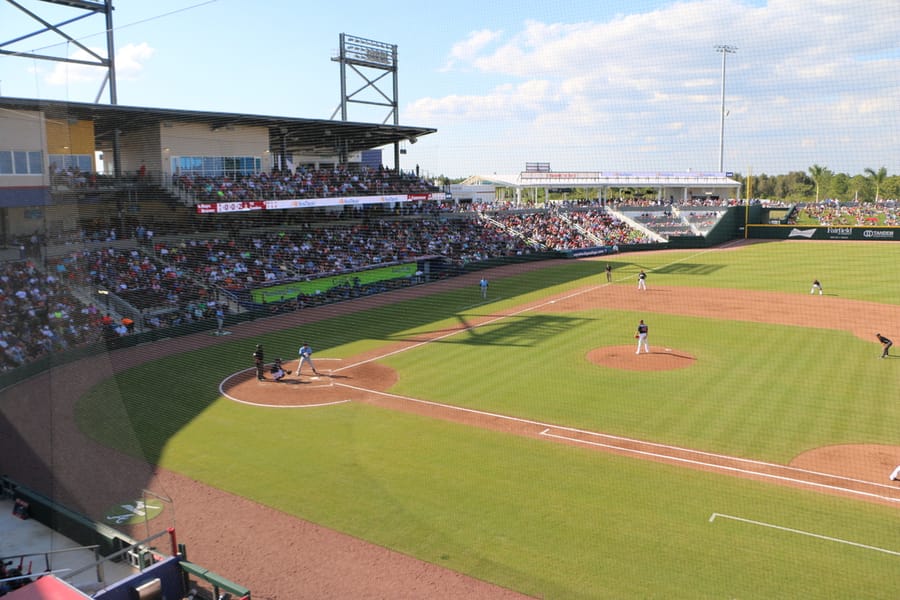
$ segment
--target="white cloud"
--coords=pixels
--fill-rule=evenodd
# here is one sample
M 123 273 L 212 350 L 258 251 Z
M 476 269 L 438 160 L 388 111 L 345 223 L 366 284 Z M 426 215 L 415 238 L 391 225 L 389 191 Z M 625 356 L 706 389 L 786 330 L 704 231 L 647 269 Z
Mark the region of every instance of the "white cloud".
M 67 63 L 54 63 L 54 68 L 45 76 L 45 82 L 51 85 L 59 86 L 72 85 L 80 83 L 99 83 L 106 75 L 105 67 Z M 117 79 L 133 79 L 139 76 L 145 64 L 153 55 L 155 50 L 146 43 L 139 44 L 128 44 L 117 50 L 115 63 Z M 67 58 L 98 63 L 98 58 L 83 50 L 78 50 Z M 90 48 L 96 55 L 102 57 L 106 56 L 106 49 Z
M 116 69 L 117 73 L 120 78 L 132 79 L 138 77 L 144 69 L 144 65 L 150 60 L 155 53 L 155 49 L 145 42 L 138 44 L 129 44 L 118 50 L 116 57 Z
M 482 50 L 492 42 L 497 39 L 502 35 L 502 31 L 495 31 L 485 29 L 471 32 L 466 39 L 453 45 L 450 51 L 448 59 L 442 70 L 449 70 L 459 63 L 470 63 L 478 54 Z
M 457 121 L 468 121 L 532 118 L 554 102 L 550 83 L 543 80 L 529 80 L 516 85 L 507 84 L 498 86 L 487 93 L 479 95 L 450 95 L 440 98 L 421 98 L 411 103 L 404 111 L 404 118 L 412 122 L 433 122 L 439 118 L 442 122 Z
M 726 43 L 737 47 L 737 53 L 726 55 L 726 148 L 737 161 L 748 155 L 760 165 L 770 147 L 783 165 L 786 159 L 813 164 L 820 152 L 840 163 L 847 160 L 839 151 L 861 155 L 890 152 L 893 146 L 875 144 L 874 132 L 898 128 L 894 107 L 900 104 L 900 47 L 895 36 L 900 12 L 892 0 L 859 3 L 848 0 L 772 0 L 760 7 L 737 0 L 702 0 L 676 3 L 650 12 L 616 17 L 605 22 L 554 23 L 527 20 L 517 32 L 476 32 L 452 48 L 450 60 L 458 69 L 473 69 L 490 76 L 491 88 L 441 97 L 423 98 L 412 103 L 404 116 L 415 122 L 506 121 L 534 144 L 554 144 L 554 152 L 576 155 L 590 143 L 635 144 L 630 150 L 608 152 L 607 159 L 637 160 L 642 155 L 663 160 L 681 157 L 686 166 L 711 167 L 717 154 L 722 57 L 714 47 Z M 858 128 L 855 149 L 833 143 L 853 127 Z M 771 173 L 789 170 L 770 166 Z

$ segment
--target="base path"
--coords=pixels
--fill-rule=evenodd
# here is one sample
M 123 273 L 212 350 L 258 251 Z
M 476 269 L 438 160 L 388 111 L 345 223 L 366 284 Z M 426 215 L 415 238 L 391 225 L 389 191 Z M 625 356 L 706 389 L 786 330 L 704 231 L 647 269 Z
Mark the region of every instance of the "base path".
M 546 313 L 596 309 L 640 310 L 652 314 L 663 313 L 815 327 L 848 330 L 868 341 L 871 322 L 889 322 L 896 309 L 889 306 L 827 297 L 733 290 L 687 288 L 657 288 L 638 294 L 628 285 L 595 285 L 467 320 L 466 325 L 422 333 L 407 341 L 394 343 L 362 355 L 332 362 L 330 372 L 317 380 L 284 383 L 248 381 L 225 391 L 225 395 L 246 403 L 298 407 L 344 401 L 365 402 L 383 407 L 572 445 L 766 481 L 896 506 L 900 505 L 900 485 L 889 482 L 886 477 L 900 461 L 900 446 L 854 445 L 810 450 L 786 465 L 756 461 L 552 425 L 506 415 L 500 415 L 391 394 L 387 391 L 398 378 L 392 370 L 376 362 L 379 357 L 394 354 L 486 324 L 536 309 Z M 636 345 L 596 347 L 587 354 L 586 360 L 612 368 L 649 371 L 690 368 L 697 359 L 680 349 L 657 346 L 637 355 Z M 303 393 L 295 393 L 300 383 Z
M 89 358 L 60 367 L 0 392 L 0 453 L 18 458 L 6 468 L 8 476 L 53 496 L 56 500 L 100 521 L 114 498 L 141 498 L 146 489 L 160 492 L 172 501 L 154 524 L 153 533 L 166 521 L 176 526 L 180 541 L 187 544 L 191 560 L 250 588 L 257 599 L 349 598 L 512 599 L 522 595 L 304 521 L 103 447 L 79 433 L 73 417 L 75 401 L 92 387 L 120 371 L 163 356 L 210 346 L 220 341 L 207 333 L 160 341 Z M 418 339 L 395 344 L 336 363 L 318 362 L 321 378 L 292 376 L 285 383 L 263 382 L 238 374 L 223 381 L 222 392 L 239 401 L 299 408 L 298 404 L 355 401 L 545 440 L 728 474 L 892 504 L 900 498 L 900 486 L 888 486 L 887 475 L 900 460 L 900 448 L 889 446 L 858 446 L 818 449 L 799 456 L 789 465 L 773 465 L 524 420 L 511 415 L 497 415 L 389 394 L 396 374 L 373 359 L 429 339 L 425 333 Z M 870 323 L 895 322 L 896 307 L 842 300 L 836 297 L 654 287 L 636 296 L 633 286 L 603 284 L 534 304 L 542 310 L 567 311 L 599 307 L 822 327 L 830 323 L 870 340 Z M 477 294 L 479 273 L 449 280 L 247 323 L 234 328 L 231 338 L 252 340 L 262 334 L 413 297 L 469 286 Z M 622 369 L 640 359 L 643 368 L 690 368 L 691 358 L 674 348 L 671 353 L 651 345 L 651 355 L 634 356 L 633 347 L 597 348 L 590 355 L 598 361 L 622 359 Z M 558 264 L 558 260 L 493 269 L 492 279 Z M 53 439 L 34 451 L 22 451 L 47 440 L 47 423 L 52 423 Z M 143 526 L 125 532 L 139 539 L 148 535 Z M 248 546 L 247 531 L 253 531 L 252 551 Z

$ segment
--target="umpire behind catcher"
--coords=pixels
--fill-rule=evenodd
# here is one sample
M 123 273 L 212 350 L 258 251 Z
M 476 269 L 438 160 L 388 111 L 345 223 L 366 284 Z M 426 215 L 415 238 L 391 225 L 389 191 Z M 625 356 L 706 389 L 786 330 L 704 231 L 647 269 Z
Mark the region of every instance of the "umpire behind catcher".
M 257 379 L 261 381 L 265 380 L 264 371 L 264 352 L 262 344 L 257 344 L 254 351 L 252 355 L 255 364 L 256 372 Z

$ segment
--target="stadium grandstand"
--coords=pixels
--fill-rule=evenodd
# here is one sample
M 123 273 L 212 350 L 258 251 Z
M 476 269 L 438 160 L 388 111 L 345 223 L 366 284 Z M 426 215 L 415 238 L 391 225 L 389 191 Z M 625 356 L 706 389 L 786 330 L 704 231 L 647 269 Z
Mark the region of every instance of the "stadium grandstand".
M 250 598 L 250 590 L 187 560 L 185 545 L 176 543 L 173 500 L 148 489 L 162 477 L 151 457 L 138 452 L 140 471 L 122 487 L 141 491 L 101 523 L 92 519 L 105 509 L 77 497 L 86 491 L 67 489 L 57 471 L 83 460 L 56 450 L 57 435 L 72 430 L 67 386 L 77 389 L 78 375 L 57 383 L 84 359 L 113 357 L 96 372 L 105 374 L 125 348 L 143 352 L 192 333 L 211 345 L 242 337 L 236 326 L 279 314 L 293 313 L 443 280 L 506 264 L 608 255 L 635 250 L 706 248 L 740 237 L 823 239 L 892 239 L 899 215 L 894 201 L 871 204 L 824 202 L 785 205 L 741 198 L 742 184 L 729 172 L 621 171 L 554 171 L 547 162 L 527 162 L 519 173 L 476 175 L 453 185 L 400 167 L 400 146 L 439 133 L 434 127 L 399 124 L 396 92 L 384 94 L 394 122 L 356 122 L 345 115 L 352 97 L 342 89 L 342 119 L 317 119 L 120 105 L 116 101 L 114 60 L 99 58 L 93 65 L 108 68 L 110 104 L 0 96 L 0 293 L 4 322 L 0 330 L 0 388 L 9 399 L 34 401 L 13 418 L 1 415 L 0 507 L 13 518 L 0 521 L 0 538 L 10 539 L 24 520 L 40 521 L 69 534 L 80 551 L 89 551 L 88 565 L 54 578 L 46 550 L 18 548 L 0 557 L 0 597 L 8 591 L 14 599 L 95 597 L 101 600 L 199 597 L 185 585 L 189 578 L 216 598 Z M 341 66 L 376 68 L 396 77 L 396 47 L 341 34 Z M 108 48 L 112 55 L 112 1 L 43 0 L 107 16 Z M 150 535 L 148 513 L 154 504 L 171 515 L 172 528 Z M 117 472 L 96 468 L 97 479 L 78 483 L 102 494 Z M 114 564 L 125 561 L 127 589 L 110 586 Z M 29 480 L 24 482 L 6 476 L 12 469 Z M 31 562 L 48 564 L 47 571 L 32 570 Z M 116 526 L 135 516 L 130 528 Z M 60 32 L 67 22 L 47 28 Z
M 597 193 L 597 200 L 553 199 L 549 187 L 539 203 L 528 197 L 546 184 L 523 171 L 513 185 L 501 181 L 482 187 L 479 196 L 467 199 L 468 187 L 453 188 L 383 164 L 382 148 L 436 133 L 432 128 L 0 97 L 0 297 L 6 319 L 0 335 L 0 387 L 7 387 L 81 357 L 201 331 L 227 336 L 227 327 L 258 318 L 430 282 L 503 263 L 614 252 L 631 246 L 658 247 L 678 236 L 707 243 L 703 233 L 688 227 L 655 230 L 661 223 L 631 216 L 612 188 Z M 70 509 L 12 480 L 5 482 L 6 497 L 28 502 L 33 513 L 53 524 Z M 141 542 L 112 532 L 103 534 L 107 556 L 145 556 Z M 171 552 L 152 556 L 167 578 L 190 567 L 174 544 Z M 680 219 L 679 209 L 659 197 L 632 194 L 628 199 L 644 213 L 662 209 Z M 199 567 L 193 578 L 243 595 L 243 587 Z M 73 515 L 79 539 L 94 541 L 98 534 L 89 520 Z M 148 581 L 150 570 L 140 570 L 136 577 Z
M 515 177 L 473 178 L 459 186 L 440 187 L 418 174 L 384 167 L 381 147 L 435 133 L 432 128 L 8 98 L 0 98 L 0 135 L 0 193 L 2 240 L 8 261 L 4 263 L 5 301 L 10 314 L 19 315 L 2 335 L 4 347 L 0 372 L 14 371 L 49 354 L 95 342 L 111 346 L 134 343 L 144 334 L 174 327 L 211 327 L 219 310 L 232 320 L 304 308 L 439 279 L 501 261 L 608 253 L 632 245 L 666 245 L 676 238 L 702 244 L 734 203 L 739 185 L 725 174 L 553 172 L 546 163 L 530 163 Z M 552 199 L 559 189 L 586 188 L 589 200 Z M 480 190 L 475 198 L 466 195 L 473 184 Z
M 393 124 L 348 121 L 346 109 L 353 96 L 343 95 L 341 120 L 124 106 L 116 102 L 114 61 L 100 57 L 95 64 L 108 70 L 110 104 L 0 97 L 0 296 L 6 323 L 0 334 L 0 388 L 7 388 L 80 358 L 196 332 L 227 335 L 229 327 L 259 318 L 422 284 L 510 262 L 608 254 L 631 248 L 710 245 L 737 234 L 736 199 L 741 185 L 724 173 L 553 172 L 548 163 L 527 163 L 521 173 L 444 185 L 399 167 L 400 146 L 437 133 L 434 128 L 399 124 L 397 100 L 388 91 Z M 126 557 L 138 573 L 126 581 L 131 593 L 147 599 L 164 589 L 186 592 L 177 580 L 190 575 L 195 583 L 249 599 L 249 590 L 188 561 L 170 529 L 171 548 L 164 553 L 150 538 L 139 540 L 92 521 L 21 483 L 0 477 L 0 499 L 29 507 L 30 515 L 103 550 L 98 566 Z M 396 76 L 395 47 L 341 34 L 342 66 L 379 69 Z M 111 4 L 48 2 L 111 17 Z M 22 549 L 14 585 L 31 580 Z M 78 587 L 95 590 L 109 582 L 99 577 Z M 393 146 L 393 167 L 387 167 L 382 153 Z M 31 590 L 58 585 L 45 576 Z M 144 499 L 128 508 L 140 512 Z M 119 598 L 111 587 L 104 597 Z M 4 525 L 18 528 L 18 518 Z

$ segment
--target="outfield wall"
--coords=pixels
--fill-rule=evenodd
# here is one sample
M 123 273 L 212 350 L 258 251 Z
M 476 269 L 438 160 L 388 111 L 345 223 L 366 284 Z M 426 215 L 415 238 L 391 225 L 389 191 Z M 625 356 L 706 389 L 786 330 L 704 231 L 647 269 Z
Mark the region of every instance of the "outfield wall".
M 804 227 L 793 225 L 762 225 L 748 224 L 746 230 L 747 237 L 751 239 L 768 239 L 781 240 L 794 239 L 827 240 L 838 241 L 842 240 L 863 241 L 900 241 L 900 227 L 888 227 L 884 226 L 874 227 L 848 227 L 808 226 Z

